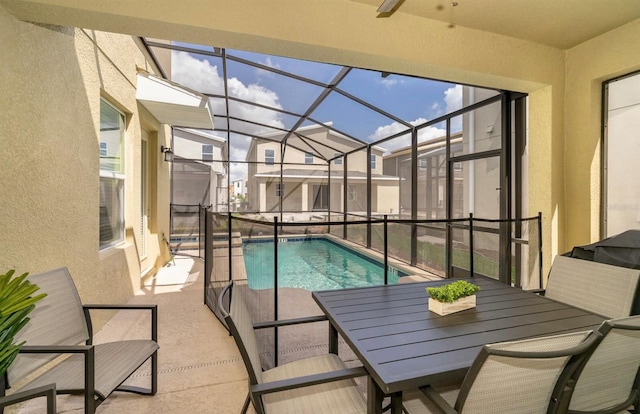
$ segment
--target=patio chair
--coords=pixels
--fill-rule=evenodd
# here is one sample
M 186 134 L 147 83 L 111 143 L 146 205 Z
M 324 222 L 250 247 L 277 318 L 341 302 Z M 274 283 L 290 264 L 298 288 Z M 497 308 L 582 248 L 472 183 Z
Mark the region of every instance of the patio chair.
M 367 374 L 363 367 L 347 368 L 337 355 L 329 353 L 300 360 L 262 371 L 253 324 L 248 310 L 240 292 L 233 292 L 233 281 L 223 289 L 219 298 L 220 308 L 231 333 L 238 347 L 248 373 L 249 391 L 241 412 L 246 414 L 250 401 L 258 414 L 317 413 L 332 413 L 353 414 L 366 412 L 366 403 L 353 378 Z M 308 322 L 317 322 L 320 318 L 306 318 L 260 323 L 259 328 L 293 325 Z M 225 301 L 229 304 L 227 309 Z
M 48 385 L 24 391 L 17 392 L 8 396 L 0 397 L 0 413 L 4 413 L 4 408 L 15 404 L 24 402 L 35 398 L 42 397 L 46 397 L 46 414 L 57 414 L 56 403 L 56 388 L 55 384 L 50 384 Z
M 157 392 L 157 305 L 82 305 L 76 287 L 66 267 L 31 276 L 27 279 L 38 285 L 47 296 L 39 302 L 30 316 L 30 321 L 16 336 L 16 341 L 26 341 L 19 354 L 7 372 L 8 386 L 15 383 L 62 355 L 68 356 L 57 363 L 24 386 L 21 390 L 29 390 L 49 384 L 56 384 L 56 393 L 61 394 L 84 394 L 84 413 L 93 414 L 97 406 L 116 390 L 152 395 Z M 151 339 L 124 340 L 94 345 L 90 313 L 91 309 L 116 310 L 121 309 L 151 311 Z M 150 358 L 151 362 L 151 385 L 149 389 L 122 385 L 125 380 Z
M 633 405 L 637 413 L 640 408 L 640 316 L 635 316 L 605 321 L 597 331 L 603 337 L 595 348 L 580 373 L 570 402 L 569 413 L 575 414 L 598 413 L 615 413 L 624 412 Z
M 598 336 L 592 332 L 581 332 L 510 342 L 499 343 L 483 346 L 464 379 L 459 389 L 450 388 L 441 393 L 430 386 L 407 392 L 403 396 L 403 408 L 407 414 L 424 413 L 462 413 L 489 414 L 500 412 L 513 414 L 566 412 L 572 377 L 597 341 Z
M 616 318 L 630 316 L 636 292 L 640 278 L 640 270 L 621 267 L 595 262 L 562 256 L 556 256 L 552 265 L 544 295 L 549 298 L 611 318 Z

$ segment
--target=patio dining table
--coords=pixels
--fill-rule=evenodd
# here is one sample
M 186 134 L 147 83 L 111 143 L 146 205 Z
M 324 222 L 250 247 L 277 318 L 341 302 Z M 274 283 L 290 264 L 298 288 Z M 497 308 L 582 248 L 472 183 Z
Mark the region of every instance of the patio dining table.
M 345 340 L 368 372 L 367 399 L 368 413 L 381 413 L 383 397 L 391 396 L 391 414 L 401 413 L 402 391 L 429 385 L 437 386 L 460 383 L 482 346 L 489 343 L 517 340 L 532 337 L 595 329 L 607 318 L 487 278 L 476 276 L 467 280 L 480 286 L 475 308 L 444 316 L 428 311 L 428 295 L 424 288 L 450 283 L 454 280 L 402 284 L 312 292 L 312 296 L 330 321 L 330 352 L 338 354 L 338 334 Z

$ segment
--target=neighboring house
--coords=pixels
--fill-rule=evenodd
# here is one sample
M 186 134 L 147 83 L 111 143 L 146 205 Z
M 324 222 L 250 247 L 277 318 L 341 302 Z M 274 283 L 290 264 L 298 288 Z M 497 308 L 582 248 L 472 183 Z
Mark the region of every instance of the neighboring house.
M 342 155 L 363 146 L 329 129 L 330 124 L 299 128 L 296 132 L 298 135 L 288 139 L 284 157 L 282 159 L 280 140 L 284 138 L 284 133 L 264 136 L 265 139 L 253 139 L 247 156 L 249 182 L 247 191 L 250 210 L 261 212 L 277 212 L 280 198 L 282 198 L 282 211 L 343 211 L 345 205 L 344 168 L 346 157 L 347 173 L 346 204 L 347 212 L 362 214 L 367 213 L 367 168 L 371 167 L 371 214 L 380 214 L 398 211 L 399 179 L 394 176 L 386 176 L 382 174 L 382 148 L 372 147 L 371 157 L 368 161 L 365 148 L 345 157 Z M 313 150 L 303 142 L 304 138 L 321 144 L 315 145 Z
M 487 156 L 501 147 L 501 137 L 500 103 L 496 102 L 460 117 L 459 131 L 451 136 L 450 154 L 453 174 L 452 201 L 452 218 L 468 217 L 471 212 L 477 217 L 492 219 L 499 218 L 500 165 L 498 156 Z M 447 184 L 446 137 L 443 136 L 420 142 L 417 148 L 417 219 L 446 219 L 446 192 Z M 400 211 L 411 214 L 411 146 L 398 149 L 384 156 L 384 174 L 402 177 L 400 184 Z M 492 96 L 492 92 L 475 88 L 463 87 L 463 107 L 484 100 Z M 455 157 L 476 154 L 479 159 L 471 160 L 457 161 Z
M 418 181 L 417 208 L 417 219 L 446 219 L 446 179 L 447 175 L 446 154 L 446 137 L 442 136 L 422 143 L 417 147 L 418 157 L 418 168 L 417 177 Z M 399 191 L 400 211 L 404 218 L 410 218 L 412 202 L 411 175 L 412 151 L 410 147 L 404 147 L 385 155 L 383 161 L 383 172 L 387 175 L 393 175 L 401 177 Z M 454 214 L 462 212 L 462 163 L 454 163 L 454 187 L 453 208 Z M 453 154 L 460 152 L 462 145 L 462 134 L 460 133 L 451 138 L 451 148 Z
M 226 140 L 204 130 L 180 128 L 173 128 L 173 135 L 172 204 L 212 206 L 215 211 L 221 211 L 226 207 L 228 198 L 227 185 L 227 170 L 222 160 L 226 159 Z

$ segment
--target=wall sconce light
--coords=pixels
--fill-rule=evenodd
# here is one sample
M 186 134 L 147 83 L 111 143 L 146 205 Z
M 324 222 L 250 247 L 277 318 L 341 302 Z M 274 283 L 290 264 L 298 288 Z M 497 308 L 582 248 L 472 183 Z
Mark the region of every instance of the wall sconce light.
M 164 161 L 169 162 L 171 162 L 173 159 L 173 152 L 171 148 L 170 147 L 166 147 L 163 145 L 161 145 L 161 153 L 165 154 L 164 155 Z

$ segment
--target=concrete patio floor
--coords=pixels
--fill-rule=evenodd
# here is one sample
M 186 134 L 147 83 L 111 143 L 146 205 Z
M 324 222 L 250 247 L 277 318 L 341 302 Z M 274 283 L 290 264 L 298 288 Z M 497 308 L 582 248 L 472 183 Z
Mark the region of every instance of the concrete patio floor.
M 189 258 L 177 257 L 174 264 L 163 267 L 128 303 L 158 303 L 158 341 L 160 345 L 158 367 L 158 394 L 152 397 L 126 393 L 116 392 L 97 408 L 97 413 L 110 414 L 135 413 L 141 414 L 164 413 L 239 413 L 247 393 L 247 374 L 234 341 L 209 309 L 203 303 L 203 283 L 202 262 Z M 118 312 L 96 335 L 96 342 L 135 337 L 149 337 L 149 317 L 135 312 Z M 57 396 L 58 413 L 83 413 L 82 396 Z M 21 407 L 17 406 L 7 409 L 6 413 L 30 414 L 44 412 L 44 399 L 32 401 Z M 144 364 L 127 383 L 149 386 L 150 367 Z

